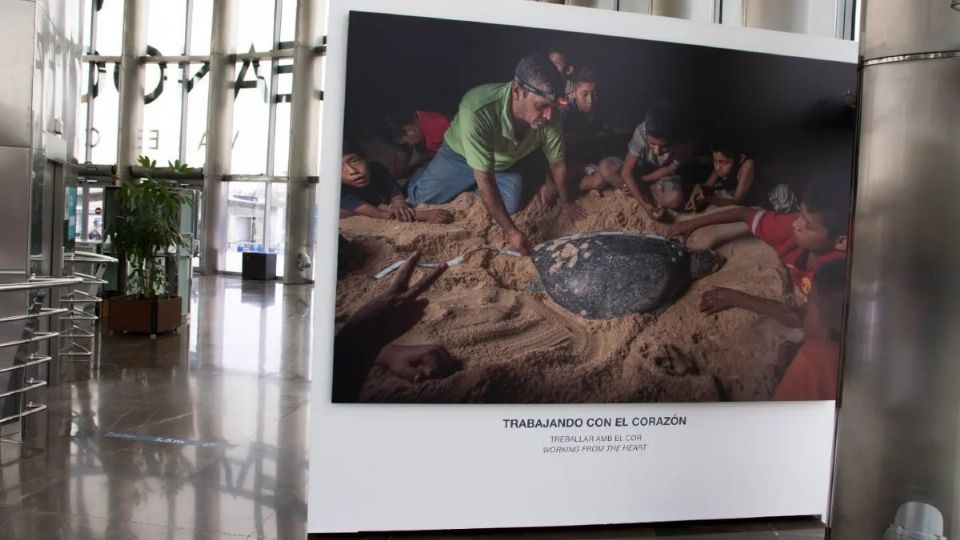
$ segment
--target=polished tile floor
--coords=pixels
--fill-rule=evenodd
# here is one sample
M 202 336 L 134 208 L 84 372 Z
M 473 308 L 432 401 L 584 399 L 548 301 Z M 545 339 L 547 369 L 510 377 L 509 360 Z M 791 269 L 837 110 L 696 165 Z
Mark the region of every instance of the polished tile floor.
M 61 383 L 48 389 L 49 410 L 31 418 L 23 445 L 0 443 L 0 540 L 92 539 L 306 539 L 306 492 L 311 302 L 310 287 L 244 281 L 229 277 L 198 278 L 192 300 L 193 324 L 181 333 L 150 339 L 128 336 L 103 336 L 101 363 L 63 363 Z M 824 538 L 817 520 L 810 518 L 534 531 L 375 535 L 364 535 L 360 538 L 418 538 L 617 539 L 667 537 L 676 539 L 747 540 Z

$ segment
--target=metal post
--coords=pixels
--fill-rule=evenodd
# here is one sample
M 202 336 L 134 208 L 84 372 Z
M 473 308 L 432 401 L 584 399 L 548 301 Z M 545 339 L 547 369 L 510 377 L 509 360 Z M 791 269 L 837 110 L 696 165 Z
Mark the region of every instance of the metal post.
M 125 0 L 119 84 L 118 147 L 117 155 L 118 173 L 121 182 L 130 179 L 129 167 L 135 163 L 140 152 L 143 118 L 145 75 L 145 66 L 138 61 L 146 52 L 146 24 L 148 5 L 146 0 Z
M 84 140 L 84 163 L 90 163 L 92 159 L 92 133 L 95 103 L 94 92 L 94 84 L 98 71 L 96 63 L 91 62 L 88 67 L 87 102 L 87 109 L 84 124 L 85 135 Z M 86 51 L 87 54 L 94 54 L 97 32 L 97 27 L 98 11 L 96 2 L 90 2 L 91 15 L 89 45 Z
M 957 138 L 960 121 L 960 12 L 951 9 L 949 0 L 867 0 L 863 25 L 856 205 L 842 391 L 839 413 L 831 535 L 832 540 L 896 538 L 952 539 L 960 535 L 960 396 L 958 392 L 960 341 L 955 322 L 960 318 L 960 252 L 954 248 L 952 235 L 960 226 L 956 203 L 960 195 L 956 172 L 960 166 Z M 903 182 L 907 178 L 923 179 L 919 182 Z
M 191 65 L 188 63 L 183 63 L 179 65 L 181 73 L 181 102 L 180 133 L 178 149 L 178 157 L 181 162 L 186 162 L 186 157 L 188 114 L 189 109 L 188 104 L 189 93 L 188 92 L 188 86 L 190 78 L 190 69 Z M 193 4 L 194 0 L 186 0 L 185 33 L 184 38 L 183 55 L 189 55 L 191 51 L 191 34 L 193 19 Z
M 237 0 L 215 0 L 213 6 L 210 58 L 208 112 L 207 117 L 203 212 L 202 259 L 201 264 L 202 272 L 211 275 L 225 268 L 226 258 L 227 184 L 223 182 L 223 176 L 230 173 L 233 125 L 233 107 L 234 103 L 233 86 L 236 65 L 229 57 L 235 47 L 237 11 Z
M 284 259 L 284 283 L 289 284 L 313 283 L 312 261 L 314 257 L 315 239 L 316 186 L 310 182 L 310 177 L 318 175 L 319 125 L 320 58 L 315 49 L 322 44 L 323 0 L 299 0 L 297 9 L 292 102 L 291 126 L 289 155 L 286 228 L 286 245 Z

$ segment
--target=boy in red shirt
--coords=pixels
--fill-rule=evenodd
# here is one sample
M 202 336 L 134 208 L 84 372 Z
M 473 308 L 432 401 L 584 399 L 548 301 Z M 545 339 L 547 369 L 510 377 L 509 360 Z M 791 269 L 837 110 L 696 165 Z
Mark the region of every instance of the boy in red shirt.
M 803 342 L 787 369 L 774 394 L 773 399 L 783 401 L 814 400 L 836 400 L 840 355 L 840 343 L 842 331 L 844 298 L 846 285 L 846 258 L 839 258 L 820 264 L 815 273 L 815 283 L 805 309 Z
M 445 134 L 450 125 L 450 118 L 442 113 L 415 110 L 396 113 L 386 118 L 386 126 L 390 133 L 391 142 L 402 146 L 410 155 L 407 160 L 407 170 L 414 170 L 425 165 L 432 159 L 443 144 Z
M 846 255 L 849 214 L 849 186 L 844 182 L 819 182 L 807 187 L 799 213 L 781 214 L 757 208 L 736 208 L 720 211 L 674 224 L 668 233 L 670 238 L 685 238 L 704 226 L 742 221 L 747 224 L 754 235 L 763 240 L 775 250 L 789 272 L 796 291 L 805 297 L 812 289 L 814 273 L 820 265 Z M 728 288 L 716 288 L 703 295 L 700 306 L 702 312 L 713 314 L 731 308 L 738 307 L 771 317 L 789 327 L 800 327 L 803 323 L 803 313 L 801 307 L 755 296 Z

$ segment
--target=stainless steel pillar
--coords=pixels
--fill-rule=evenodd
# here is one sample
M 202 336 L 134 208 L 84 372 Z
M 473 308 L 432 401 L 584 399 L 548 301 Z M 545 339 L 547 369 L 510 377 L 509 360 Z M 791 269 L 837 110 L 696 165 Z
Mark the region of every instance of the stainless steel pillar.
M 118 173 L 121 181 L 130 180 L 129 166 L 134 165 L 141 150 L 141 144 L 145 88 L 145 65 L 140 62 L 140 58 L 146 54 L 148 4 L 146 0 L 125 0 L 119 84 L 118 145 L 117 157 Z
M 955 538 L 960 536 L 960 390 L 960 333 L 956 332 L 960 313 L 960 253 L 954 236 L 960 228 L 960 183 L 957 179 L 960 158 L 960 12 L 951 9 L 949 0 L 867 0 L 861 36 L 863 61 L 857 198 L 853 240 L 851 290 L 838 434 L 831 539 L 836 540 L 895 538 Z
M 204 190 L 202 219 L 203 229 L 201 242 L 202 248 L 202 273 L 213 274 L 225 269 L 227 244 L 227 187 L 222 178 L 230 172 L 232 146 L 235 62 L 228 57 L 235 50 L 238 0 L 214 0 L 213 9 L 210 55 L 210 86 L 208 104 L 204 174 Z
M 325 0 L 298 0 L 294 60 L 291 125 L 288 169 L 289 173 L 289 183 L 287 193 L 286 239 L 284 261 L 284 284 L 312 283 L 315 240 L 316 187 L 308 178 L 318 176 L 318 167 L 320 102 L 318 92 L 320 88 L 320 58 L 315 49 L 321 45 Z

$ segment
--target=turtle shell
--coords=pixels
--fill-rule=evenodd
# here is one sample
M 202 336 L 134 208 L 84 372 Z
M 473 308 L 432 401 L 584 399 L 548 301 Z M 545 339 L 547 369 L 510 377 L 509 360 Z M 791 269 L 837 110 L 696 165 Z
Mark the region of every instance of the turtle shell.
M 573 313 L 592 319 L 611 319 L 635 313 L 644 313 L 667 307 L 686 291 L 692 280 L 690 272 L 690 252 L 681 245 L 656 236 L 618 232 L 593 232 L 555 239 L 539 245 L 534 249 L 532 259 L 539 272 L 544 289 L 555 302 Z

